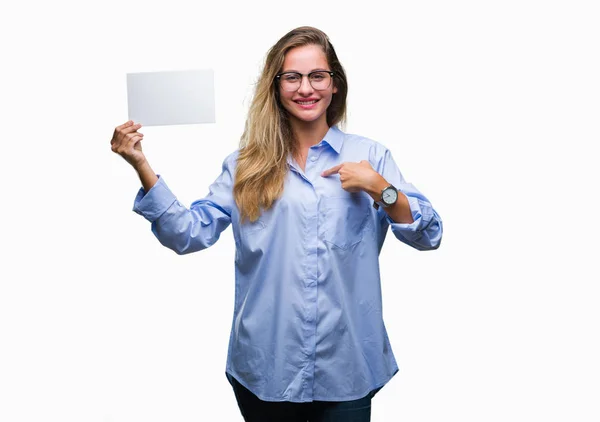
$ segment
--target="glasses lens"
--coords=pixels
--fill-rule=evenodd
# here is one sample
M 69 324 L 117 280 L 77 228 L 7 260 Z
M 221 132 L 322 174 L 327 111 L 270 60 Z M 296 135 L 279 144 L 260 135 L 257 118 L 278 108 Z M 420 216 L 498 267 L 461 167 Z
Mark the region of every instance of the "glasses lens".
M 302 75 L 296 73 L 287 73 L 280 76 L 280 82 L 281 88 L 285 91 L 293 92 L 298 90 L 301 84 Z
M 309 78 L 310 82 L 312 86 L 315 90 L 323 90 L 327 89 L 330 85 L 331 81 L 331 75 L 327 72 L 318 71 L 310 73 Z

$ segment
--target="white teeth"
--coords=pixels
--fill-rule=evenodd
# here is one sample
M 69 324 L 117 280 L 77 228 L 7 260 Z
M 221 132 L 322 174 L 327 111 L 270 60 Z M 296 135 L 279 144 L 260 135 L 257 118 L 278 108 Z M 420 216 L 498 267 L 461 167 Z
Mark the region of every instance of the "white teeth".
M 312 100 L 314 101 L 302 102 L 298 101 L 297 103 L 301 105 L 308 105 L 313 104 L 317 102 L 317 100 Z

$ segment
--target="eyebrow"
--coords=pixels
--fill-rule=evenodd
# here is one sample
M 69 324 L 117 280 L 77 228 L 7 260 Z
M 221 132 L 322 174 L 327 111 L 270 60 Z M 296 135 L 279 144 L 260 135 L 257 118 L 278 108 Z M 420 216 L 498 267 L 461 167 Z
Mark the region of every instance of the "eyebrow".
M 284 70 L 279 73 L 297 73 L 301 74 L 301 72 L 297 70 L 292 69 L 290 70 Z M 318 68 L 310 71 L 307 73 L 311 73 L 317 71 L 321 71 L 330 72 L 331 70 L 326 69 L 322 68 Z

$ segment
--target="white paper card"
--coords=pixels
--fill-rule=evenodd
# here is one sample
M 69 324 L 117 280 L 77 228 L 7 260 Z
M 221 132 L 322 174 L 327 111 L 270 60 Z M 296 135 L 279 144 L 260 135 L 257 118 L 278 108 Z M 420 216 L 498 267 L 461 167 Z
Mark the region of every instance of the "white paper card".
M 144 126 L 173 125 L 209 123 L 215 123 L 214 75 L 212 69 L 204 69 L 202 70 L 170 71 L 156 72 L 127 73 L 127 82 L 128 113 L 129 119 Z

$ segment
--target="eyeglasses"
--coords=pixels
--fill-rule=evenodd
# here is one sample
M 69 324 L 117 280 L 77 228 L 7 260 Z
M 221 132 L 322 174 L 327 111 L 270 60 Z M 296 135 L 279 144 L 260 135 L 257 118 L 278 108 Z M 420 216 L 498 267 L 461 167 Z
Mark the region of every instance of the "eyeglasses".
M 278 80 L 282 89 L 287 92 L 295 92 L 301 87 L 302 79 L 306 75 L 308 78 L 309 82 L 313 89 L 318 90 L 325 90 L 330 87 L 334 72 L 330 71 L 314 71 L 307 74 L 303 74 L 296 72 L 284 72 L 276 75 L 276 80 Z

